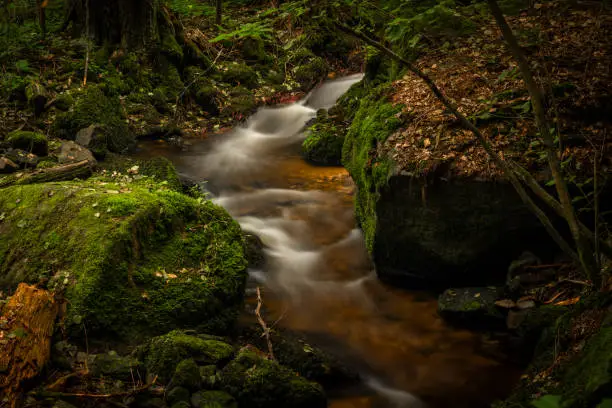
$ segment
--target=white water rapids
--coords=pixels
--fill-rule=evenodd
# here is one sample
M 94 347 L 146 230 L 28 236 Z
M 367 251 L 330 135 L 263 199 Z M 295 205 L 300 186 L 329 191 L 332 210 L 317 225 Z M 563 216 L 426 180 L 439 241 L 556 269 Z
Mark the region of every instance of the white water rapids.
M 171 159 L 182 174 L 196 181 L 204 181 L 214 200 L 231 214 L 245 230 L 258 236 L 264 244 L 266 261 L 262 270 L 250 270 L 250 288 L 262 286 L 266 319 L 288 329 L 304 334 L 308 340 L 324 349 L 361 374 L 364 386 L 339 391 L 331 397 L 330 408 L 414 408 L 428 406 L 432 408 L 483 408 L 508 391 L 515 374 L 497 360 L 480 351 L 487 346 L 479 335 L 447 326 L 436 313 L 436 297 L 427 293 L 407 291 L 385 286 L 378 281 L 366 251 L 363 235 L 355 224 L 351 193 L 355 189 L 345 169 L 338 167 L 318 167 L 307 164 L 300 158 L 300 146 L 305 137 L 305 124 L 315 117 L 318 109 L 328 109 L 352 85 L 362 79 L 360 74 L 326 82 L 300 101 L 286 106 L 261 108 L 243 125 L 221 135 L 213 135 L 202 141 L 194 141 L 186 151 L 173 151 L 160 141 L 143 144 L 145 156 L 161 154 Z

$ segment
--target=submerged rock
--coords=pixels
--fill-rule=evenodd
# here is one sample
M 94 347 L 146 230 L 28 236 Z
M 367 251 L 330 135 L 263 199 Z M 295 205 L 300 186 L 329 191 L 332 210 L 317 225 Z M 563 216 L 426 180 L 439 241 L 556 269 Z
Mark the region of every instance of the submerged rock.
M 504 288 L 486 287 L 474 287 L 472 288 L 455 288 L 444 291 L 438 300 L 438 310 L 441 316 L 453 323 L 461 324 L 461 326 L 490 328 L 495 326 L 502 327 L 505 325 L 505 320 L 506 314 L 503 309 L 498 307 L 495 303 L 503 296 Z

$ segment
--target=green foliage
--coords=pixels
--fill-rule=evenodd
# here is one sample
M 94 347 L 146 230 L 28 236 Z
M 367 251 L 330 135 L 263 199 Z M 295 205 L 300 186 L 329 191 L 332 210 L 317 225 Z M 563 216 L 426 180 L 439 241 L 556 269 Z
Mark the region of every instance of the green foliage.
M 231 32 L 221 34 L 209 41 L 213 43 L 223 41 L 232 41 L 241 40 L 247 38 L 251 38 L 268 40 L 272 38 L 274 31 L 266 22 L 251 22 L 240 25 L 239 28 Z
M 180 14 L 184 16 L 213 16 L 215 13 L 215 7 L 208 4 L 199 0 L 169 0 L 169 8 L 174 12 Z

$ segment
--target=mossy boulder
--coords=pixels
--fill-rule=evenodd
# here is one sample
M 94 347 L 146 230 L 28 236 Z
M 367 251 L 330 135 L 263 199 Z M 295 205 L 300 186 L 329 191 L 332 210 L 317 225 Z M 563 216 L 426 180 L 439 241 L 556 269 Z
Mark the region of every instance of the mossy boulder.
M 217 333 L 225 332 L 231 328 L 241 307 L 246 276 L 246 264 L 240 227 L 223 209 L 208 201 L 194 199 L 172 190 L 149 177 L 134 177 L 129 174 L 94 178 L 81 182 L 66 182 L 16 186 L 3 189 L 0 199 L 0 211 L 4 216 L 0 228 L 0 288 L 7 291 L 14 289 L 19 282 L 47 283 L 48 288 L 64 288 L 69 307 L 64 321 L 68 332 L 76 336 L 83 336 L 82 326 L 86 323 L 88 334 L 120 338 L 135 343 L 150 334 L 157 334 L 181 327 L 190 327 Z
M 240 86 L 233 89 L 230 93 L 230 97 L 224 107 L 222 112 L 223 116 L 229 117 L 242 118 L 250 114 L 255 110 L 257 106 L 254 94 L 244 87 Z
M 181 331 L 173 331 L 164 335 L 154 338 L 143 348 L 139 352 L 143 359 L 148 372 L 159 375 L 162 382 L 166 382 L 170 380 L 170 376 L 175 370 L 179 362 L 187 359 L 191 359 L 201 365 L 213 365 L 220 364 L 229 360 L 234 355 L 234 349 L 231 345 L 216 339 L 205 336 L 191 335 Z M 201 376 L 198 369 L 198 380 Z
M 181 361 L 176 367 L 174 375 L 172 377 L 171 382 L 172 386 L 184 387 L 189 390 L 196 390 L 200 388 L 201 384 L 201 379 L 199 367 L 193 359 L 189 358 Z
M 255 88 L 258 84 L 258 78 L 254 69 L 242 63 L 233 63 L 225 66 L 225 69 L 219 72 L 221 80 L 236 86 L 240 85 L 249 88 Z
M 295 81 L 298 82 L 303 90 L 308 90 L 323 79 L 324 79 L 329 69 L 325 60 L 321 57 L 314 55 L 308 48 L 300 48 L 289 55 L 289 61 L 293 66 L 291 72 Z
M 327 165 L 341 165 L 342 149 L 344 141 L 345 130 L 336 124 L 333 120 L 329 118 L 327 112 L 318 112 L 316 122 L 308 129 L 308 134 L 302 145 L 302 151 L 305 159 L 316 164 Z
M 296 408 L 323 408 L 327 406 L 326 397 L 321 386 L 298 375 L 291 370 L 280 365 L 276 362 L 263 357 L 260 352 L 252 347 L 244 347 L 238 354 L 222 371 L 221 388 L 236 398 L 239 406 L 245 408 L 262 408 L 278 406 L 284 406 Z
M 156 157 L 149 159 L 136 159 L 131 157 L 115 154 L 111 154 L 100 164 L 99 168 L 107 173 L 121 173 L 119 174 L 135 177 L 149 177 L 170 189 L 179 192 L 183 191 L 182 183 L 178 173 L 172 162 L 164 157 Z
M 265 50 L 265 41 L 261 38 L 252 37 L 248 37 L 243 40 L 241 45 L 242 55 L 246 61 L 251 63 L 264 62 L 268 58 L 267 54 Z
M 52 135 L 63 139 L 74 140 L 79 130 L 95 125 L 100 130 L 101 136 L 92 141 L 90 148 L 98 157 L 103 157 L 108 149 L 112 152 L 125 152 L 135 144 L 135 137 L 130 131 L 125 120 L 125 116 L 120 103 L 118 96 L 107 96 L 98 86 L 90 86 L 74 95 L 75 102 L 71 110 L 65 113 L 58 115 L 51 128 Z
M 171 406 L 180 402 L 190 402 L 190 393 L 188 389 L 179 386 L 175 386 L 169 390 L 166 394 L 166 402 Z
M 196 408 L 238 408 L 238 405 L 235 399 L 230 395 L 222 391 L 216 391 L 201 391 L 194 394 L 191 398 L 191 407 Z
M 10 133 L 6 139 L 6 141 L 10 143 L 13 148 L 21 149 L 40 156 L 46 156 L 48 153 L 48 141 L 46 136 L 38 132 L 22 131 L 15 131 Z

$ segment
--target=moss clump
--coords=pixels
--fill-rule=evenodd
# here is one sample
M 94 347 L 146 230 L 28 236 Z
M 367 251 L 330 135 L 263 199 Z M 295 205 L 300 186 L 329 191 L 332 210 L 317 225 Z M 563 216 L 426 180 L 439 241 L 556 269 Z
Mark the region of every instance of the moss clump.
M 384 96 L 384 89 L 381 88 L 373 91 L 368 97 L 363 98 L 348 130 L 343 148 L 342 162 L 356 182 L 358 189 L 356 201 L 356 215 L 364 232 L 367 247 L 371 254 L 373 250 L 376 230 L 376 205 L 380 195 L 379 190 L 385 186 L 392 173 L 393 163 L 390 158 L 379 155 L 378 147 L 400 126 L 401 122 L 395 115 L 401 111 L 401 106 L 395 106 L 387 102 Z
M 238 87 L 231 91 L 229 100 L 223 110 L 224 116 L 243 117 L 251 113 L 255 110 L 257 105 L 256 103 L 255 96 L 247 89 L 243 87 Z
M 293 66 L 291 72 L 294 79 L 297 82 L 301 85 L 302 89 L 309 89 L 318 82 L 324 78 L 328 71 L 328 67 L 324 59 L 315 55 L 307 48 L 300 48 L 290 53 L 288 60 Z
M 133 146 L 135 141 L 134 136 L 129 130 L 118 97 L 105 95 L 98 86 L 90 86 L 84 90 L 79 92 L 75 96 L 76 101 L 71 111 L 58 115 L 50 130 L 54 136 L 65 139 L 74 140 L 78 131 L 95 124 L 101 131 L 102 136 L 93 141 L 89 149 L 102 155 L 107 149 L 113 152 L 123 152 Z
M 117 380 L 126 381 L 130 381 L 140 370 L 142 363 L 134 358 L 129 356 L 124 357 L 120 356 L 115 352 L 111 352 L 104 354 L 99 354 L 94 357 L 91 366 L 91 372 L 94 377 L 108 377 Z
M 342 156 L 342 148 L 344 141 L 344 136 L 345 130 L 336 125 L 335 121 L 329 118 L 326 112 L 318 113 L 316 122 L 309 128 L 308 134 L 302 145 L 302 151 L 305 158 L 310 161 L 318 164 L 327 165 L 340 165 Z
M 150 159 L 136 159 L 120 155 L 109 155 L 104 162 L 100 164 L 100 168 L 108 173 L 116 172 L 125 175 L 131 174 L 134 176 L 144 176 L 152 178 L 161 184 L 174 191 L 181 192 L 183 189 L 179 176 L 171 161 L 163 157 L 157 157 Z
M 248 88 L 253 88 L 257 87 L 258 83 L 258 78 L 256 72 L 250 67 L 244 64 L 240 63 L 235 63 L 233 64 L 229 64 L 226 69 L 220 72 L 221 80 L 225 82 L 229 83 L 233 85 L 240 85 L 244 86 Z
M 246 37 L 242 43 L 242 55 L 244 59 L 250 62 L 265 62 L 268 58 L 267 54 L 265 50 L 265 44 L 263 38 L 250 37 Z
M 139 352 L 144 355 L 145 365 L 149 373 L 159 374 L 161 382 L 169 380 L 169 375 L 175 370 L 177 363 L 185 359 L 191 358 L 200 364 L 217 364 L 229 360 L 232 356 L 234 352 L 234 348 L 230 345 L 221 341 L 208 338 L 204 338 L 193 335 L 188 335 L 181 331 L 173 331 L 165 335 L 154 338 Z M 200 378 L 200 374 L 198 370 L 198 378 Z
M 171 380 L 172 387 L 173 386 L 183 387 L 189 390 L 196 390 L 200 388 L 201 382 L 200 371 L 198 366 L 194 360 L 190 358 L 181 361 L 176 367 L 175 372 Z
M 296 408 L 314 408 L 327 406 L 326 397 L 320 385 L 309 381 L 299 376 L 294 372 L 276 363 L 263 357 L 253 347 L 246 347 L 241 350 L 235 359 L 228 364 L 222 371 L 222 389 L 235 397 L 240 407 L 247 408 L 264 408 L 274 406 L 284 406 Z
M 122 337 L 134 342 L 151 333 L 158 333 L 182 327 L 193 327 L 214 332 L 227 331 L 233 324 L 242 303 L 246 270 L 241 230 L 223 209 L 208 201 L 197 200 L 174 191 L 148 177 L 130 181 L 131 177 L 93 178 L 83 182 L 71 182 L 16 186 L 4 189 L 0 198 L 0 211 L 5 215 L 0 227 L 0 288 L 10 290 L 20 282 L 38 282 L 48 280 L 48 287 L 55 288 L 65 286 L 69 306 L 65 321 L 67 329 L 76 336 L 82 335 L 82 324 L 86 323 L 89 333 Z
M 222 391 L 203 391 L 194 394 L 192 398 L 192 404 L 194 408 L 238 408 L 238 405 L 235 399 L 230 395 Z
M 14 131 L 9 134 L 6 141 L 10 143 L 13 148 L 20 149 L 27 151 L 40 156 L 46 156 L 48 153 L 48 141 L 45 135 L 36 132 L 22 131 Z

